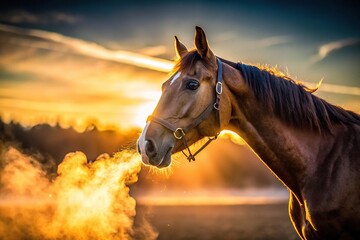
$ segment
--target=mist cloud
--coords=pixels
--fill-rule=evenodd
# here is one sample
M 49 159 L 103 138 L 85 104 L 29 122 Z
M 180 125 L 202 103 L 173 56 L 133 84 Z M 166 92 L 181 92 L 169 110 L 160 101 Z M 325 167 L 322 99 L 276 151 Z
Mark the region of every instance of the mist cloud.
M 0 206 L 1 210 L 0 219 L 0 238 L 11 239 L 117 239 L 132 239 L 136 233 L 133 226 L 136 202 L 129 194 L 128 185 L 137 181 L 137 175 L 141 168 L 140 158 L 129 150 L 118 153 L 112 158 L 106 154 L 102 155 L 94 163 L 88 163 L 85 155 L 80 152 L 69 153 L 58 167 L 58 176 L 50 182 L 39 164 L 34 158 L 24 155 L 14 148 L 2 149 L 1 158 L 2 168 L 0 178 Z M 148 223 L 145 229 L 141 229 L 141 233 L 148 232 L 154 239 L 157 235 Z

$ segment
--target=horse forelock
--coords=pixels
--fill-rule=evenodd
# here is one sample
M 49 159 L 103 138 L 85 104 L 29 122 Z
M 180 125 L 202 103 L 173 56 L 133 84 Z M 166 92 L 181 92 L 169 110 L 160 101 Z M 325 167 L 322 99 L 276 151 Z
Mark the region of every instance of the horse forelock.
M 302 128 L 309 128 L 321 132 L 331 132 L 333 123 L 346 124 L 355 124 L 360 125 L 360 116 L 353 112 L 345 110 L 343 108 L 333 105 L 318 97 L 312 94 L 313 90 L 308 88 L 302 84 L 281 73 L 275 69 L 261 69 L 255 66 L 244 64 L 238 64 L 238 68 L 242 73 L 247 84 L 254 92 L 256 98 L 274 112 L 281 119 L 291 125 Z
M 179 59 L 176 62 L 172 71 L 172 73 L 177 73 L 175 72 L 182 71 L 187 72 L 192 70 L 195 66 L 196 63 L 200 61 L 205 67 L 206 68 L 212 68 L 214 67 L 212 62 L 208 59 L 205 58 L 205 59 L 201 57 L 199 53 L 198 53 L 195 48 L 194 50 L 192 50 L 187 53 Z

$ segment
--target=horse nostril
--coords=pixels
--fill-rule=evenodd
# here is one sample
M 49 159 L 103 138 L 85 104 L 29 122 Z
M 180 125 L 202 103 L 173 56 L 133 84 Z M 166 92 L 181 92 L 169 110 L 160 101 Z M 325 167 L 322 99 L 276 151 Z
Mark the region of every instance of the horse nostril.
M 151 140 L 147 140 L 146 142 L 145 149 L 146 153 L 149 158 L 153 158 L 155 157 L 157 153 L 156 152 L 156 147 L 153 141 Z

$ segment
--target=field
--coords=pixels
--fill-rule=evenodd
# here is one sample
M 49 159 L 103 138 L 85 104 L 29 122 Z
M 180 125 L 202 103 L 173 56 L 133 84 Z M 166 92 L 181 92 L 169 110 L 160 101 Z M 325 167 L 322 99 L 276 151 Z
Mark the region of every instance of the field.
M 295 239 L 299 239 L 289 219 L 287 208 L 287 203 L 280 203 L 282 204 L 256 205 L 215 206 L 137 206 L 137 218 L 136 223 L 144 217 L 153 227 L 159 233 L 158 240 L 197 239 L 215 239 Z

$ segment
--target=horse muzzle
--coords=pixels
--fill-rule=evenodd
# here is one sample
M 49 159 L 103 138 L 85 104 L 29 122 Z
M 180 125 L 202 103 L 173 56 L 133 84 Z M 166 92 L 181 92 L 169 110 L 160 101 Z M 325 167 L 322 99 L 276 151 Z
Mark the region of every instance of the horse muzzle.
M 141 156 L 142 160 L 142 161 L 145 165 L 149 165 L 161 168 L 169 166 L 171 162 L 171 156 L 173 148 L 174 147 L 169 147 L 162 151 L 158 151 L 158 150 L 155 144 L 152 140 L 145 140 L 145 141 L 142 145 L 139 140 L 138 143 L 138 151 Z
M 145 137 L 148 126 L 148 124 L 147 124 L 137 143 L 137 147 L 138 151 L 142 158 L 142 162 L 146 165 L 157 166 L 155 167 L 161 168 L 169 166 L 171 162 L 171 156 L 173 149 L 174 148 L 172 144 L 160 144 L 148 137 Z

